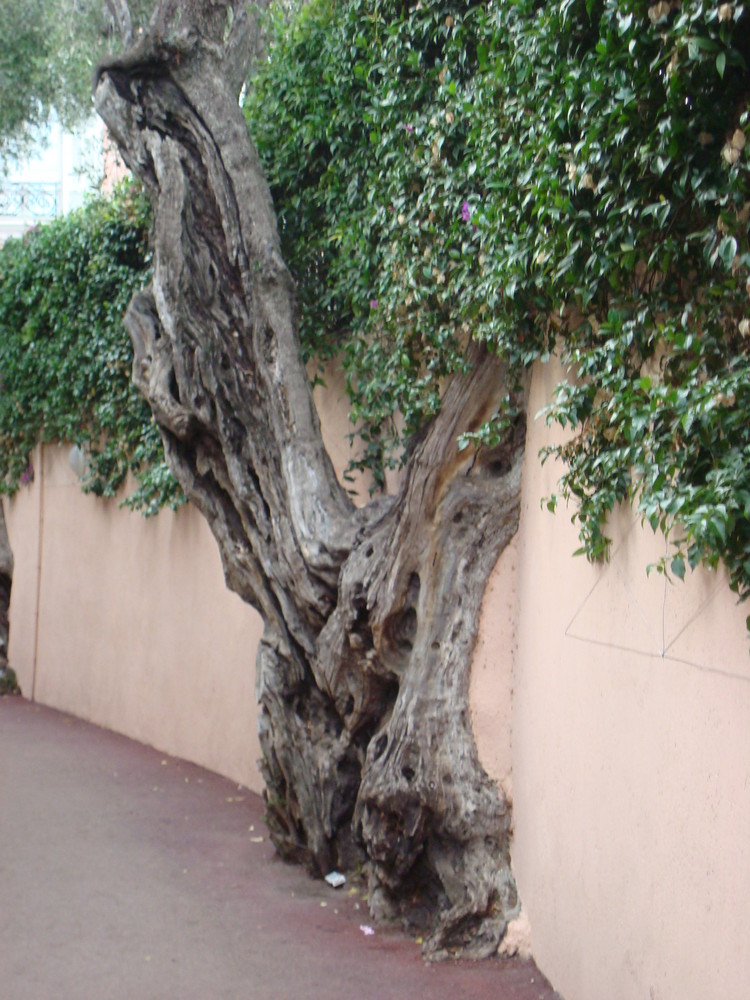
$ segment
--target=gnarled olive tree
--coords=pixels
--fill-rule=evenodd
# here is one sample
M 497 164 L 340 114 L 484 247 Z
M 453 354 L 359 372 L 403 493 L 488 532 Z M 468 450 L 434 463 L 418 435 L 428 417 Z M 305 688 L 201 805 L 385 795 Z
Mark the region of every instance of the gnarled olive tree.
M 9 541 L 2 502 L 0 504 L 0 686 L 8 666 L 9 616 L 9 609 L 14 560 Z
M 261 613 L 266 625 L 256 664 L 269 825 L 278 851 L 322 871 L 366 861 L 374 916 L 399 919 L 426 932 L 427 955 L 493 953 L 517 904 L 508 851 L 510 808 L 479 763 L 468 714 L 469 671 L 484 587 L 499 554 L 517 529 L 524 426 L 518 420 L 495 449 L 458 449 L 458 435 L 479 427 L 499 407 L 504 390 L 502 363 L 476 346 L 469 373 L 454 377 L 445 388 L 441 412 L 412 444 L 400 493 L 357 510 L 337 480 L 324 446 L 296 334 L 294 285 L 281 257 L 273 206 L 237 99 L 254 30 L 253 14 L 240 0 L 161 0 L 147 31 L 97 70 L 96 104 L 131 169 L 144 183 L 154 208 L 154 276 L 152 285 L 133 299 L 126 320 L 135 350 L 134 379 L 147 398 L 162 432 L 169 463 L 190 499 L 206 517 L 218 542 L 228 585 Z

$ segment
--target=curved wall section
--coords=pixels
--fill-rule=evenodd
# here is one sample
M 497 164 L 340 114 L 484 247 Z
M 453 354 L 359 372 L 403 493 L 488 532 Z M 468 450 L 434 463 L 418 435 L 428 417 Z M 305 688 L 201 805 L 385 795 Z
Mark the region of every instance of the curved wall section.
M 225 587 L 217 547 L 202 517 L 190 506 L 149 519 L 120 508 L 116 502 L 83 495 L 68 461 L 68 448 L 47 446 L 34 456 L 35 481 L 7 505 L 9 536 L 15 553 L 16 575 L 12 591 L 10 657 L 25 695 L 219 772 L 255 790 L 260 790 L 254 676 L 255 652 L 262 628 L 259 616 Z

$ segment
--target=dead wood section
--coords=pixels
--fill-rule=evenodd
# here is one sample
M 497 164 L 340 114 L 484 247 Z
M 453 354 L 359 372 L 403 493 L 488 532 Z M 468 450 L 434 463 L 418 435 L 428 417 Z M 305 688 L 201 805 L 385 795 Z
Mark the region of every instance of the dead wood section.
M 413 445 L 400 494 L 355 510 L 337 479 L 322 440 L 296 333 L 294 285 L 281 257 L 271 199 L 237 101 L 243 57 L 254 26 L 242 3 L 162 3 L 138 44 L 97 70 L 96 105 L 134 173 L 143 181 L 154 207 L 154 276 L 152 286 L 134 298 L 126 319 L 135 350 L 133 378 L 152 406 L 171 465 L 189 498 L 205 515 L 219 544 L 228 585 L 262 613 L 265 629 L 256 664 L 268 822 L 278 851 L 321 872 L 363 863 L 369 875 L 371 906 L 376 917 L 399 920 L 424 933 L 426 954 L 492 955 L 518 902 L 509 863 L 510 809 L 479 763 L 469 720 L 468 682 L 481 602 L 489 573 L 517 527 L 524 428 L 520 420 L 494 451 L 458 450 L 458 433 L 478 427 L 500 404 L 504 377 L 500 363 L 476 347 L 471 370 L 448 385 L 441 413 Z

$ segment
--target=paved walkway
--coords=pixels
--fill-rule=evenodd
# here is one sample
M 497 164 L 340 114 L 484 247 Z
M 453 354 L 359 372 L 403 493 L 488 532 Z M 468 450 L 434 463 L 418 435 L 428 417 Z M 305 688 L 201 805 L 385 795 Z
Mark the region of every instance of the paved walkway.
M 365 902 L 345 886 L 337 891 L 278 860 L 266 836 L 259 797 L 216 775 L 60 713 L 14 698 L 0 698 L 0 1000 L 344 1000 L 559 1000 L 532 964 L 516 960 L 425 965 L 416 944 L 398 933 L 379 929 L 367 935 L 359 928 L 370 923 Z

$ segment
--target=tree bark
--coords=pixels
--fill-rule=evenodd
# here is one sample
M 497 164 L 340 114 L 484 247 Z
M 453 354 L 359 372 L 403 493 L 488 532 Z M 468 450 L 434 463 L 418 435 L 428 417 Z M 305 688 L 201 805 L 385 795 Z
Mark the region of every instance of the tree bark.
M 469 374 L 456 377 L 446 389 L 441 412 L 413 444 L 400 493 L 355 510 L 326 454 L 296 334 L 294 285 L 282 260 L 271 199 L 236 99 L 253 18 L 241 3 L 164 0 L 136 47 L 98 68 L 96 104 L 131 169 L 145 183 L 154 207 L 154 276 L 152 286 L 134 298 L 125 320 L 134 346 L 134 381 L 147 397 L 162 432 L 167 458 L 191 501 L 204 513 L 220 547 L 227 584 L 262 613 L 265 627 L 256 665 L 268 824 L 279 852 L 322 873 L 362 862 L 368 871 L 371 907 L 376 917 L 400 920 L 425 934 L 426 955 L 492 955 L 518 902 L 509 863 L 510 807 L 479 764 L 469 718 L 468 680 L 482 597 L 491 568 L 517 528 L 524 427 L 520 420 L 493 451 L 458 450 L 458 434 L 477 427 L 499 407 L 504 388 L 502 363 L 476 346 Z
M 118 34 L 124 45 L 131 45 L 133 37 L 133 31 L 132 20 L 128 3 L 124 0 L 105 0 L 107 9 Z
M 0 674 L 4 673 L 8 668 L 9 618 L 9 608 L 14 562 L 6 525 L 2 503 L 0 503 Z

